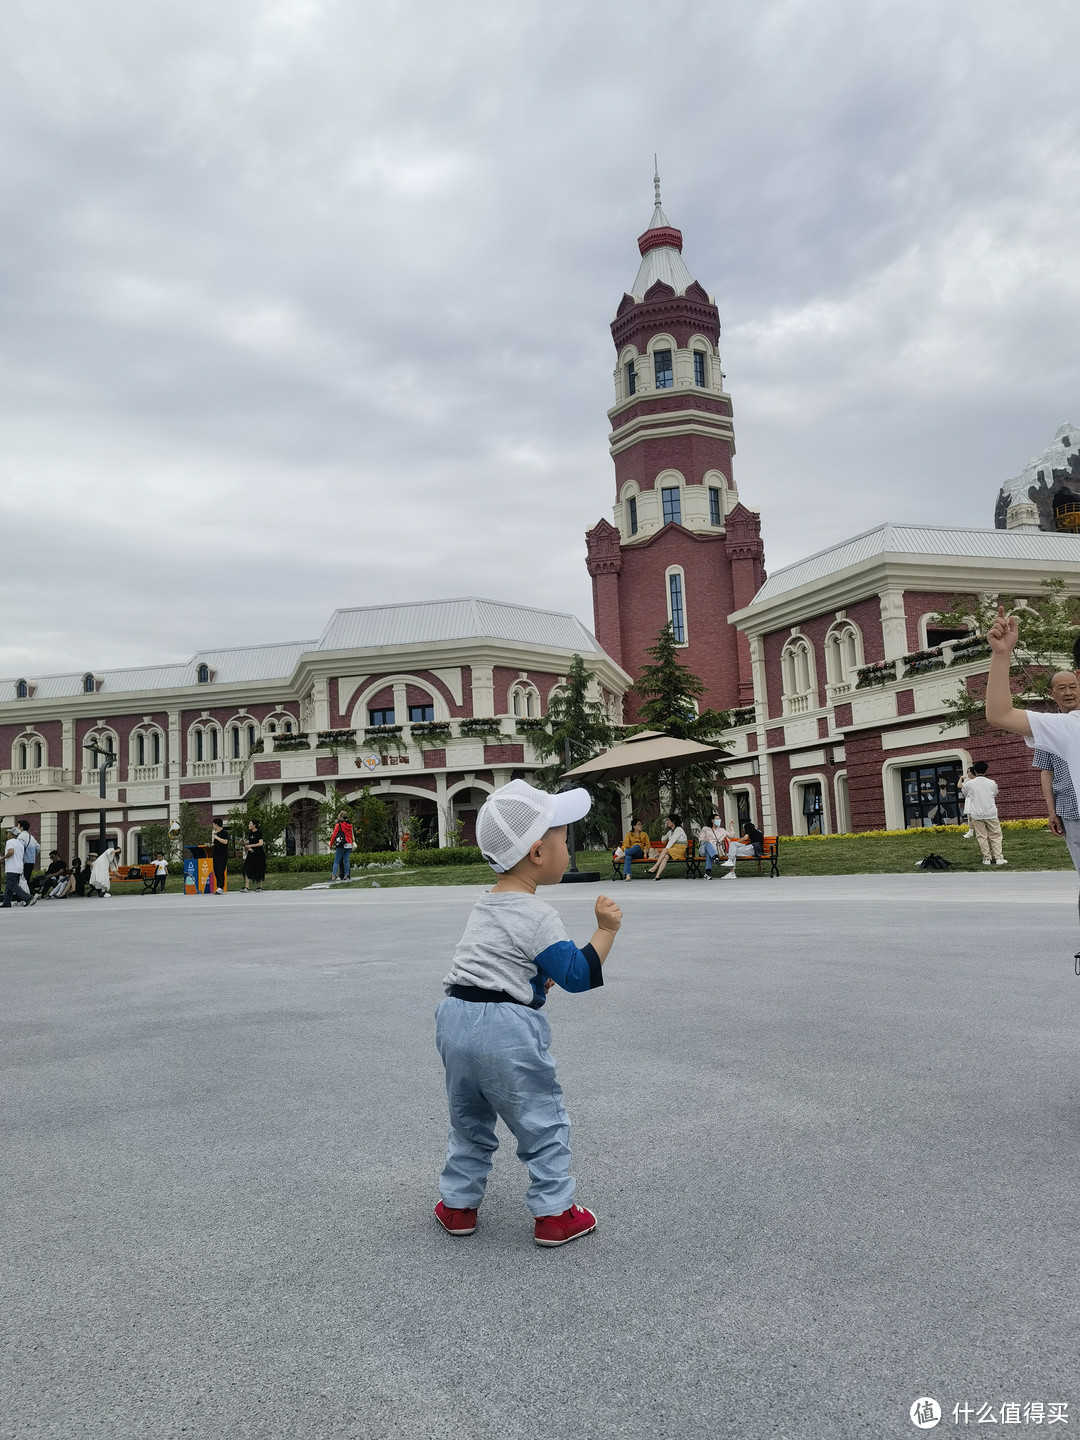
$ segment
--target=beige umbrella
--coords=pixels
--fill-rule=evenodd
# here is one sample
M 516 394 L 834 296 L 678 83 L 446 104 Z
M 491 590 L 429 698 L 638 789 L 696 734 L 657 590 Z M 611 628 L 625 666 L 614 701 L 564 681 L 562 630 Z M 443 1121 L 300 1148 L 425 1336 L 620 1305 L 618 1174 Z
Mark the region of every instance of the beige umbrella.
M 719 746 L 670 737 L 659 732 L 643 731 L 591 760 L 565 772 L 566 779 L 617 779 L 656 771 L 676 769 L 712 761 L 719 763 L 733 757 Z
M 107 805 L 99 796 L 63 790 L 34 789 L 21 792 L 0 792 L 0 816 L 20 816 L 34 814 L 48 814 L 75 811 L 97 811 L 103 808 L 118 808 L 116 801 Z

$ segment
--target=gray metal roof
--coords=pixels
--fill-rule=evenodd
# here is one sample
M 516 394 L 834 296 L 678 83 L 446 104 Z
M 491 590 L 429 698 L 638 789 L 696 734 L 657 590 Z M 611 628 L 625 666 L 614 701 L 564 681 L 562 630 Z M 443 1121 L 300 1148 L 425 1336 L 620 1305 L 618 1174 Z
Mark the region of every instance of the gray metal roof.
M 573 615 L 472 597 L 335 611 L 315 648 L 322 650 L 359 649 L 376 646 L 397 646 L 454 640 L 483 639 L 505 640 L 582 653 L 601 650 L 594 636 Z
M 304 653 L 400 646 L 455 640 L 503 640 L 584 654 L 600 654 L 599 642 L 573 615 L 471 597 L 459 599 L 337 610 L 318 640 L 200 651 L 186 663 L 93 671 L 102 695 L 132 692 L 150 692 L 197 685 L 197 666 L 205 663 L 212 672 L 212 684 L 227 684 L 290 678 Z M 0 703 L 16 700 L 16 681 L 22 677 L 34 684 L 34 700 L 82 695 L 85 671 L 40 677 L 26 671 L 23 676 L 0 680 Z
M 1038 561 L 1049 565 L 1080 564 L 1080 537 L 1059 532 L 933 527 L 887 523 L 771 574 L 751 603 L 765 602 L 866 560 L 887 554 L 908 557 L 967 557 L 991 560 Z
M 111 694 L 179 688 L 196 685 L 198 665 L 205 663 L 212 672 L 214 684 L 290 678 L 301 654 L 315 648 L 316 641 L 304 641 L 198 652 L 190 661 L 169 665 L 86 671 L 37 678 L 30 674 L 0 681 L 0 703 L 15 700 L 16 679 L 25 678 L 35 685 L 34 699 L 44 699 L 68 697 L 83 694 L 84 675 L 92 672 L 100 683 L 99 694 Z
M 672 287 L 678 295 L 684 294 L 694 279 L 687 267 L 679 250 L 672 246 L 660 246 L 646 252 L 642 259 L 630 292 L 636 300 L 641 300 L 649 288 L 659 280 Z

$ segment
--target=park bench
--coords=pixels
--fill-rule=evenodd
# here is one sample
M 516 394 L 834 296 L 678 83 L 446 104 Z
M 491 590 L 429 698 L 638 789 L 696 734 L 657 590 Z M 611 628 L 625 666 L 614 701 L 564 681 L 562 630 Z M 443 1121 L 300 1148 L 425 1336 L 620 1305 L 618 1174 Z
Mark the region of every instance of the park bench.
M 762 855 L 736 856 L 736 865 L 752 863 L 757 865 L 757 872 L 760 876 L 763 861 L 769 861 L 769 878 L 779 877 L 780 873 L 778 858 L 779 835 L 768 835 L 764 837 Z
M 703 858 L 696 853 L 695 846 L 692 841 L 687 848 L 687 857 L 682 861 L 670 860 L 665 870 L 665 876 L 671 872 L 672 866 L 683 866 L 685 878 L 700 878 L 703 873 Z M 643 866 L 652 866 L 662 853 L 660 847 L 652 847 L 648 855 L 633 858 L 631 862 L 632 867 Z M 622 877 L 624 858 L 616 859 L 613 851 L 612 855 L 613 879 Z
M 120 865 L 111 878 L 111 884 L 136 884 L 141 882 L 142 888 L 142 894 L 152 892 L 155 875 L 155 868 L 153 864 L 145 865 Z

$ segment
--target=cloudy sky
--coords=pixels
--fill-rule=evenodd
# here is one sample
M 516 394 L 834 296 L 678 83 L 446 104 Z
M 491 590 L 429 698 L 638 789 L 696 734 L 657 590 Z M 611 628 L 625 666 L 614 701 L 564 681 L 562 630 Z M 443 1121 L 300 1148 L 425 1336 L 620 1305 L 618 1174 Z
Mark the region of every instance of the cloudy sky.
M 591 614 L 582 534 L 614 500 L 606 421 L 614 359 L 607 325 L 638 264 L 635 240 L 651 213 L 653 154 L 659 151 L 666 213 L 685 232 L 684 258 L 721 307 L 723 362 L 735 408 L 739 492 L 761 510 L 770 569 L 885 520 L 991 526 L 996 489 L 1080 411 L 1078 8 L 1072 0 L 705 0 L 480 3 L 382 0 L 15 0 L 0 11 L 0 517 L 7 567 L 0 631 L 0 672 L 10 676 L 184 658 L 198 648 L 317 636 L 334 607 L 473 593 Z

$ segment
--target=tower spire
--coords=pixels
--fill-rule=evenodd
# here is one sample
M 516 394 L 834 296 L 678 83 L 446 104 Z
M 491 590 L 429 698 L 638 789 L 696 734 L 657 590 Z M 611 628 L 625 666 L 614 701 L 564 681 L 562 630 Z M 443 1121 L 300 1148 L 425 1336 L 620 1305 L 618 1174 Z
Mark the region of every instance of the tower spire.
M 661 192 L 660 179 L 658 171 L 658 157 L 654 151 L 654 203 L 657 208 L 661 208 Z

